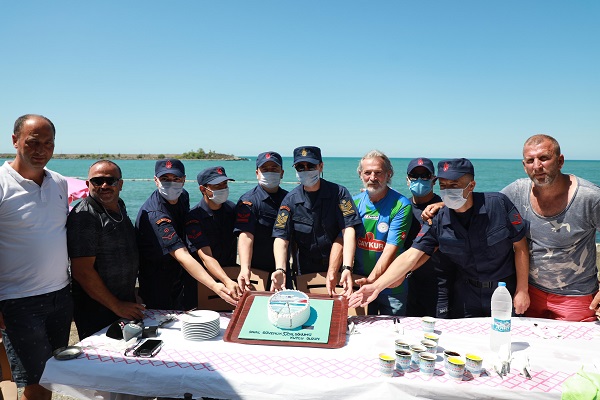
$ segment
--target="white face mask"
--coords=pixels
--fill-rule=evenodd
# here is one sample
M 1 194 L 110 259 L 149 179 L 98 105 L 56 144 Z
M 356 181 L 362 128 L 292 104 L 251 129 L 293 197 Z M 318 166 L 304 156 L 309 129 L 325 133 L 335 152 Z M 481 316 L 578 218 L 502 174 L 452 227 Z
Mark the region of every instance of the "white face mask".
M 463 198 L 463 192 L 469 185 L 463 189 L 440 189 L 440 195 L 444 203 L 448 208 L 456 210 L 462 207 L 466 203 L 468 196 L 467 194 L 467 198 Z
M 182 182 L 160 182 L 158 187 L 159 193 L 162 197 L 168 201 L 173 201 L 178 199 L 182 192 L 184 183 Z
M 260 185 L 268 189 L 273 189 L 278 187 L 280 183 L 281 179 L 281 173 L 275 172 L 264 172 L 259 171 L 259 175 L 258 180 Z
M 296 172 L 296 175 L 301 184 L 306 187 L 311 187 L 315 185 L 316 185 L 320 178 L 320 173 L 319 169 L 316 169 L 312 171 L 308 171 Z
M 217 204 L 221 204 L 227 201 L 229 194 L 229 189 L 228 187 L 223 189 L 217 190 L 212 190 L 212 197 L 209 197 L 209 199 Z

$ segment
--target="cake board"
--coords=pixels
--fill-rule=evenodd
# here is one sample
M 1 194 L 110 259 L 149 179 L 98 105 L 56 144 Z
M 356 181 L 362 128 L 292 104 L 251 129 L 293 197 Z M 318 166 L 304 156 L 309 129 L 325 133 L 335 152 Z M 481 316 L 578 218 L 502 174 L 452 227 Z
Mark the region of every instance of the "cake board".
M 346 339 L 348 308 L 347 300 L 344 296 L 338 295 L 331 297 L 325 294 L 307 294 L 309 299 L 332 300 L 333 304 L 328 339 L 327 343 L 301 342 L 278 340 L 247 339 L 239 337 L 246 318 L 249 313 L 255 298 L 260 297 L 270 297 L 274 292 L 260 291 L 246 291 L 240 299 L 227 328 L 224 337 L 224 342 L 230 342 L 247 344 L 281 346 L 315 347 L 328 348 L 339 348 L 344 346 Z M 268 312 L 265 308 L 264 313 Z

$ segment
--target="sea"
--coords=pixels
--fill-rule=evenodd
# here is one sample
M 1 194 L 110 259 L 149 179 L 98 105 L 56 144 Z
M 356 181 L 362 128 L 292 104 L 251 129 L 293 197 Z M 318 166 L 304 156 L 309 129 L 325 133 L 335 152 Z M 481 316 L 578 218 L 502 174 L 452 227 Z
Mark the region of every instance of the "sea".
M 256 156 L 245 156 L 246 160 L 217 161 L 213 160 L 183 160 L 186 170 L 187 180 L 184 187 L 190 194 L 190 203 L 193 207 L 201 198 L 196 179 L 197 174 L 204 169 L 213 166 L 221 166 L 225 169 L 227 176 L 236 180 L 229 183 L 231 201 L 236 202 L 242 194 L 253 188 L 257 184 L 256 175 Z M 134 221 L 141 206 L 156 188 L 153 180 L 155 160 L 114 160 L 122 168 L 124 183 L 121 197 L 125 202 L 129 217 Z M 527 177 L 523 169 L 521 160 L 501 159 L 471 159 L 475 170 L 476 192 L 499 191 L 514 180 Z M 324 157 L 324 178 L 344 186 L 353 194 L 359 193 L 362 187 L 362 183 L 357 173 L 357 167 L 361 157 Z M 49 168 L 65 176 L 86 180 L 89 166 L 95 161 L 87 159 L 53 159 L 47 164 Z M 600 186 L 600 161 L 566 160 L 562 172 L 574 174 Z M 411 158 L 391 158 L 395 173 L 391 186 L 405 196 L 411 196 L 406 183 L 406 168 Z M 284 157 L 284 176 L 281 186 L 289 191 L 298 184 L 292 164 L 293 157 Z M 439 159 L 432 159 L 436 167 Z M 2 164 L 6 159 L 0 159 Z

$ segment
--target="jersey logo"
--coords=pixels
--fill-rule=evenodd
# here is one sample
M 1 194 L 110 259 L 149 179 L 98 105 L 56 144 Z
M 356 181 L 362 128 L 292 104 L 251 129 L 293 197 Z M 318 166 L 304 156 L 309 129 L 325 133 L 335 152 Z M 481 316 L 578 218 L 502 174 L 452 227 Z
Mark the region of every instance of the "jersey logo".
M 339 205 L 341 211 L 343 216 L 348 216 L 356 213 L 352 202 L 344 199 Z
M 367 232 L 364 238 L 360 236 L 357 241 L 357 247 L 363 250 L 368 251 L 382 252 L 385 246 L 385 241 L 375 239 L 373 232 Z
M 282 211 L 278 214 L 274 227 L 280 229 L 285 229 L 289 216 L 288 212 Z
M 155 223 L 157 225 L 159 225 L 163 223 L 170 223 L 172 222 L 171 219 L 167 218 L 162 218 L 158 219 Z
M 382 233 L 385 233 L 389 231 L 389 226 L 386 222 L 382 222 L 377 225 L 377 230 Z

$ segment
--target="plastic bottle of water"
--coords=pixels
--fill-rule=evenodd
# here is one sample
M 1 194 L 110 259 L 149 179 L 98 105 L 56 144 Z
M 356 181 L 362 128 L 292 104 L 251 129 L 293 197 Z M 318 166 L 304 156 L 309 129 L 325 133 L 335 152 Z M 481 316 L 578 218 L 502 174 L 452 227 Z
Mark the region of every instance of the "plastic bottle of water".
M 507 345 L 508 349 L 510 352 L 511 333 L 512 296 L 506 287 L 506 282 L 499 282 L 497 287 L 494 292 L 491 299 L 491 316 L 490 347 L 493 352 L 498 352 L 503 345 Z

